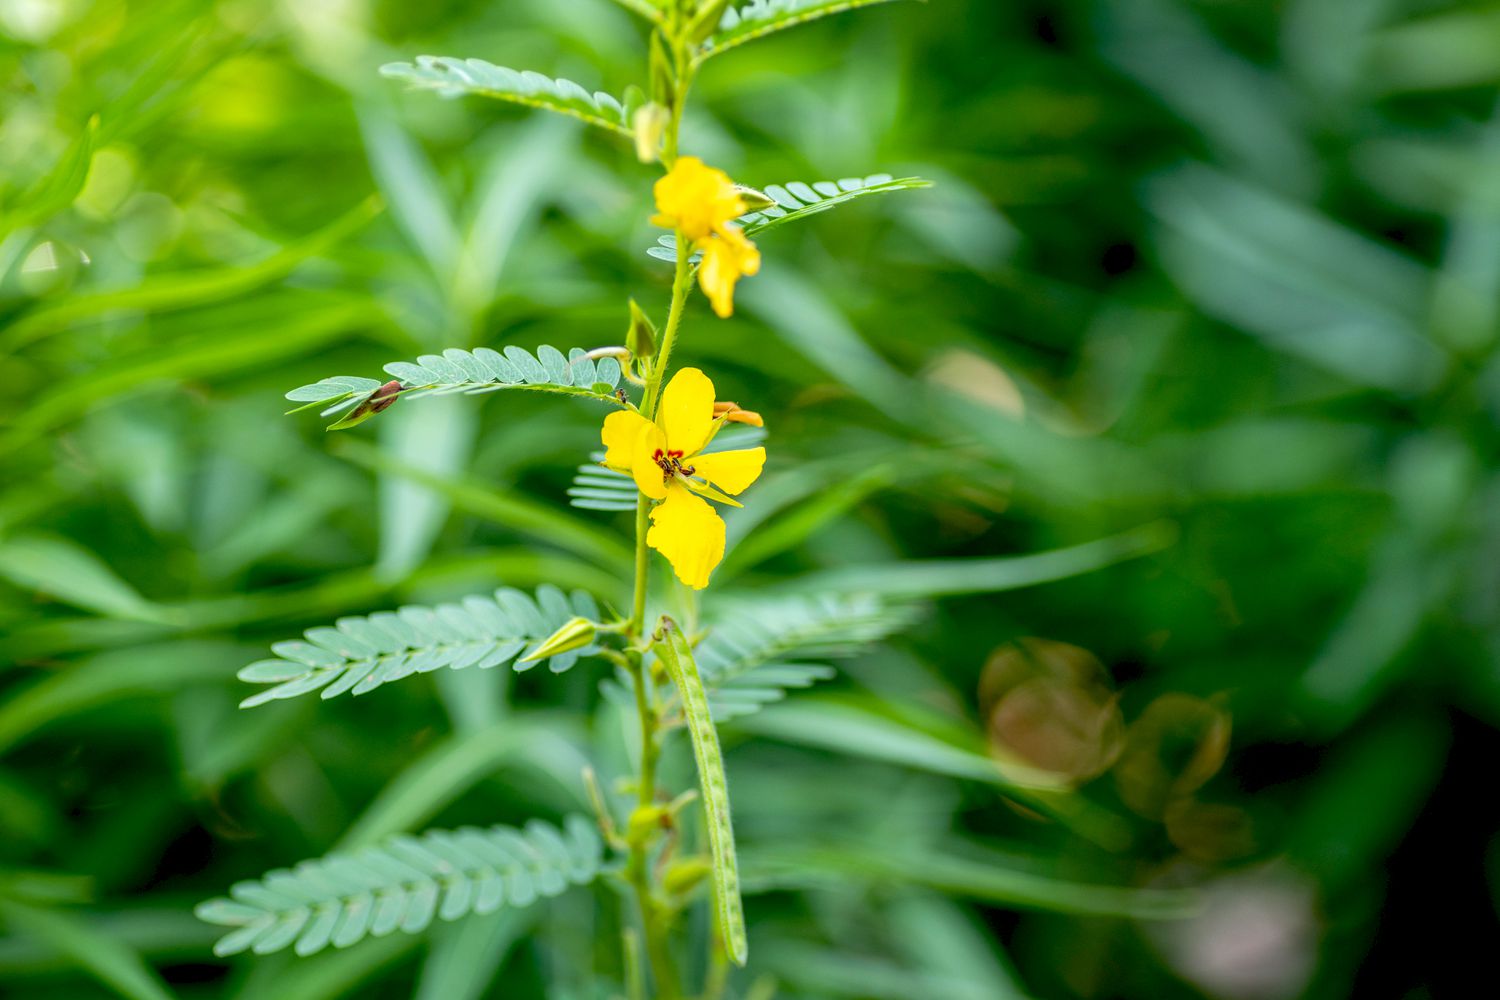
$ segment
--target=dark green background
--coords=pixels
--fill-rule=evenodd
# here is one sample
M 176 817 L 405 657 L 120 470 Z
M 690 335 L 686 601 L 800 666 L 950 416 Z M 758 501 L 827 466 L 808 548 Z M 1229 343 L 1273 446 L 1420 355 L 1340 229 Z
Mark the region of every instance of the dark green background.
M 845 14 L 721 56 L 704 68 L 682 144 L 750 185 L 892 172 L 933 178 L 936 188 L 868 199 L 763 237 L 764 273 L 744 283 L 733 322 L 695 305 L 676 360 L 709 369 L 724 396 L 765 413 L 772 437 L 759 524 L 715 584 L 724 595 L 765 592 L 806 578 L 909 588 L 927 610 L 909 634 L 848 662 L 831 685 L 724 731 L 746 868 L 780 859 L 784 885 L 749 897 L 753 973 L 773 973 L 787 998 L 1460 996 L 1496 934 L 1493 782 L 1500 672 L 1497 310 L 1500 306 L 1500 15 L 1493 7 L 1405 0 L 929 2 Z M 183 997 L 430 996 L 609 996 L 616 926 L 607 889 L 554 903 L 508 952 L 441 927 L 437 945 L 386 940 L 320 958 L 214 961 L 191 904 L 270 868 L 320 854 L 434 752 L 471 753 L 483 766 L 404 822 L 417 828 L 552 817 L 575 807 L 582 753 L 620 760 L 618 725 L 588 664 L 558 678 L 413 679 L 356 700 L 285 702 L 241 713 L 235 672 L 273 641 L 348 613 L 550 580 L 621 599 L 624 567 L 518 526 L 486 489 L 626 534 L 627 523 L 563 506 L 570 472 L 597 443 L 597 413 L 582 403 L 503 396 L 401 404 L 364 427 L 329 437 L 313 414 L 281 417 L 287 388 L 452 346 L 619 343 L 630 295 L 661 316 L 668 274 L 646 255 L 651 169 L 608 136 L 502 104 L 401 93 L 376 67 L 423 52 L 479 57 L 617 92 L 642 76 L 644 31 L 608 0 L 34 2 L 0 11 L 0 349 L 0 892 L 140 951 Z M 1194 837 L 1129 810 L 1118 769 L 1084 786 L 1084 799 L 1119 816 L 1129 834 L 1109 850 L 1011 805 L 996 784 L 960 779 L 874 729 L 808 746 L 828 705 L 978 754 L 987 729 L 978 684 L 991 652 L 1028 635 L 1086 648 L 1103 663 L 1127 724 L 1172 691 L 1233 726 L 1223 763 L 1191 797 L 1220 824 Z M 974 872 L 1023 871 L 1088 883 L 1205 885 L 1201 915 L 1171 926 L 1010 906 Z M 107 995 L 32 930 L 13 922 L 0 942 L 0 993 L 18 997 Z M 996 560 L 1127 533 L 1150 552 L 1124 562 L 1090 548 L 1066 580 L 1011 589 L 1006 562 L 890 567 L 900 560 Z M 77 203 L 50 206 L 37 186 L 97 114 L 98 155 Z M 387 210 L 318 247 L 303 244 L 378 191 Z M 1151 749 L 1173 775 L 1199 750 L 1190 727 Z M 435 979 L 480 953 L 462 993 Z M 441 478 L 447 493 L 412 486 L 411 467 Z

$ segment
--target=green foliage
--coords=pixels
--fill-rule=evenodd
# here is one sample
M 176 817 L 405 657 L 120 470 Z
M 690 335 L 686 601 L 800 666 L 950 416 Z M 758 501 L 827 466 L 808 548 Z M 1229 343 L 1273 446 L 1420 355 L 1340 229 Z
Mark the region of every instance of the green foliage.
M 917 610 L 910 604 L 892 604 L 870 595 L 821 594 L 741 603 L 722 610 L 695 654 L 714 720 L 722 722 L 748 715 L 785 697 L 789 688 L 803 688 L 834 676 L 834 669 L 824 664 L 800 662 L 806 658 L 822 659 L 851 657 L 911 624 Z
M 607 93 L 589 91 L 570 80 L 550 78 L 532 71 L 518 71 L 473 58 L 465 59 L 424 55 L 417 58 L 415 63 L 397 62 L 384 65 L 379 69 L 383 76 L 405 82 L 413 89 L 427 89 L 449 98 L 477 95 L 510 102 L 567 115 L 625 136 L 631 136 L 631 116 L 638 100 L 638 92 L 627 94 L 624 103 Z
M 223 957 L 248 950 L 266 955 L 291 946 L 299 956 L 309 956 L 331 946 L 344 949 L 368 937 L 423 933 L 435 917 L 445 921 L 497 912 L 502 906 L 525 907 L 538 898 L 558 896 L 571 885 L 584 885 L 596 879 L 603 868 L 602 845 L 593 823 L 571 815 L 561 830 L 535 819 L 520 830 L 505 826 L 428 831 L 418 837 L 399 835 L 377 845 L 299 863 L 294 869 L 272 871 L 260 880 L 235 884 L 227 897 L 202 902 L 195 912 L 201 920 L 235 928 L 216 943 L 214 953 Z
M 836 181 L 819 181 L 810 185 L 797 181 L 766 187 L 764 192 L 776 202 L 776 206 L 748 213 L 736 220 L 747 236 L 753 237 L 760 233 L 828 210 L 869 195 L 930 187 L 932 182 L 917 177 L 895 178 L 888 174 L 876 174 L 861 178 L 847 178 Z M 648 248 L 647 253 L 660 260 L 676 262 L 676 240 L 673 234 L 658 236 L 658 246 Z M 694 253 L 695 262 L 702 254 Z
M 706 41 L 697 58 L 702 59 L 786 29 L 810 22 L 826 16 L 890 1 L 886 0 L 752 0 L 742 6 L 732 6 L 725 11 L 716 31 Z
M 440 395 L 459 393 L 476 396 L 509 388 L 559 393 L 622 405 L 615 392 L 622 374 L 618 360 L 606 356 L 595 362 L 581 349 L 574 347 L 566 357 L 557 349 L 545 344 L 534 354 L 514 345 L 506 345 L 503 353 L 484 347 L 469 351 L 449 347 L 440 355 L 423 355 L 414 362 L 391 362 L 384 367 L 401 385 L 401 394 Z M 330 426 L 330 431 L 356 425 L 374 413 L 360 408 L 374 397 L 383 384 L 377 380 L 354 376 L 334 376 L 286 392 L 286 399 L 307 404 L 290 413 L 322 404 L 321 416 L 347 415 Z
M 340 618 L 334 626 L 308 629 L 303 640 L 282 641 L 271 646 L 278 658 L 258 661 L 242 669 L 237 676 L 245 682 L 276 685 L 245 699 L 240 706 L 246 708 L 317 691 L 324 700 L 346 693 L 359 695 L 404 677 L 440 670 L 488 669 L 514 662 L 517 672 L 536 664 L 529 652 L 575 615 L 596 622 L 600 612 L 592 596 L 579 590 L 567 595 L 549 583 L 537 589 L 535 599 L 514 588 L 501 588 L 491 598 L 475 596 L 431 608 L 412 606 L 368 616 Z M 566 672 L 582 657 L 598 651 L 591 643 L 547 658 L 553 673 Z

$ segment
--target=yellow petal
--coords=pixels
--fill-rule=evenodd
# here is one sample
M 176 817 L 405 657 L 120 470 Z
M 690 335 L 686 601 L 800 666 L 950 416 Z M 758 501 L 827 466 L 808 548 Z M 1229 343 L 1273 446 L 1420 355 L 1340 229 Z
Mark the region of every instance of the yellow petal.
M 644 425 L 649 425 L 650 421 L 633 411 L 621 410 L 610 413 L 605 419 L 600 436 L 607 451 L 603 464 L 618 471 L 629 472 L 633 467 L 636 442 Z
M 699 477 L 706 479 L 729 494 L 739 494 L 757 479 L 761 473 L 766 455 L 763 446 L 751 449 L 722 452 L 695 456 L 690 463 Z
M 698 244 L 704 254 L 699 270 L 699 283 L 719 318 L 728 318 L 733 313 L 733 296 L 736 284 L 742 275 L 753 275 L 759 271 L 760 257 L 757 248 L 737 229 L 728 229 L 715 238 L 700 240 Z
M 654 224 L 682 230 L 690 241 L 702 239 L 744 213 L 746 209 L 742 198 L 728 176 L 721 171 L 707 166 L 695 157 L 684 156 L 679 158 L 668 173 L 655 183 L 654 192 L 658 213 L 652 220 Z
M 701 589 L 707 586 L 710 574 L 723 557 L 725 546 L 725 525 L 713 508 L 680 485 L 675 484 L 667 490 L 666 499 L 651 511 L 652 526 L 647 533 L 647 543 L 668 559 L 679 579 L 690 588 Z
M 683 368 L 672 378 L 662 395 L 656 419 L 665 433 L 668 448 L 691 457 L 700 450 L 708 439 L 714 421 L 714 386 L 701 370 L 694 368 Z
M 655 423 L 641 419 L 632 452 L 632 462 L 630 470 L 638 488 L 644 495 L 654 499 L 661 499 L 666 496 L 665 474 L 661 466 L 657 464 L 657 458 L 663 454 L 666 448 L 666 437 Z

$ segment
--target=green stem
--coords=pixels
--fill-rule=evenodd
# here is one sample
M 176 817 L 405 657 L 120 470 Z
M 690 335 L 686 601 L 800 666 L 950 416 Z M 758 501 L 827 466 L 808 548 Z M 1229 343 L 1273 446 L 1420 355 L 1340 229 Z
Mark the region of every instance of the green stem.
M 636 537 L 632 612 L 624 632 L 634 648 L 626 652 L 628 669 L 632 679 L 640 729 L 641 746 L 639 779 L 636 783 L 638 808 L 654 807 L 656 797 L 656 774 L 659 755 L 659 722 L 652 679 L 638 647 L 644 630 L 646 601 L 649 588 L 650 561 L 647 540 L 651 500 L 643 495 L 637 503 L 635 523 Z M 671 912 L 656 893 L 650 861 L 652 842 L 645 839 L 631 844 L 625 875 L 634 890 L 642 924 L 646 954 L 652 970 L 656 996 L 662 1000 L 679 1000 L 683 995 L 668 937 Z M 671 352 L 680 327 L 691 286 L 690 245 L 680 229 L 677 235 L 677 260 L 668 319 L 649 371 L 640 410 L 649 419 L 655 419 L 663 380 L 669 369 Z M 681 41 L 679 19 L 673 14 L 666 30 L 678 70 L 670 120 L 663 141 L 663 162 L 669 167 L 676 160 L 682 111 L 693 72 Z
M 655 419 L 660 387 L 667 370 L 672 349 L 681 324 L 687 298 L 691 289 L 690 245 L 681 229 L 675 231 L 677 246 L 677 258 L 668 317 L 651 371 L 648 376 L 641 409 L 648 419 Z

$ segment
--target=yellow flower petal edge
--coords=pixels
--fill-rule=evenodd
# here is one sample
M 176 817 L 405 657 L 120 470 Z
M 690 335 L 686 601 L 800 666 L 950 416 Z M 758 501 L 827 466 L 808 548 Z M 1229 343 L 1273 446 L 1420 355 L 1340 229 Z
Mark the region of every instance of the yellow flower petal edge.
M 707 586 L 711 572 L 722 559 L 725 547 L 725 524 L 710 504 L 694 495 L 685 487 L 675 484 L 667 490 L 666 498 L 651 511 L 652 525 L 647 534 L 647 543 L 667 558 L 679 580 L 693 589 L 702 589 Z
M 719 318 L 727 318 L 733 314 L 733 296 L 736 285 L 740 278 L 758 273 L 760 266 L 760 255 L 754 244 L 737 230 L 730 230 L 731 235 L 721 235 L 698 241 L 704 255 L 698 273 L 699 283 Z
M 732 404 L 716 403 L 713 382 L 698 368 L 683 368 L 672 378 L 663 393 L 655 422 L 633 411 L 617 411 L 606 416 L 601 432 L 606 467 L 630 474 L 643 495 L 661 502 L 652 509 L 646 543 L 668 559 L 680 581 L 701 590 L 724 555 L 725 525 L 713 507 L 693 492 L 701 492 L 723 503 L 736 504 L 728 495 L 741 493 L 760 476 L 766 457 L 764 447 L 706 454 L 700 452 L 730 412 L 749 413 Z
M 766 457 L 764 447 L 758 447 L 753 449 L 722 452 L 698 455 L 692 461 L 696 476 L 707 480 L 728 494 L 735 495 L 740 493 L 755 481 L 761 473 Z
M 668 449 L 682 453 L 682 457 L 696 455 L 707 441 L 715 419 L 714 406 L 715 400 L 713 383 L 701 370 L 689 367 L 680 370 L 663 391 L 656 420 L 666 436 Z
M 629 472 L 633 466 L 637 440 L 643 429 L 651 425 L 651 421 L 633 411 L 620 410 L 611 413 L 605 418 L 601 436 L 606 452 L 603 464 L 616 471 Z
M 747 211 L 745 203 L 728 175 L 721 171 L 707 166 L 697 157 L 684 156 L 677 159 L 670 171 L 656 182 L 653 189 L 658 212 L 652 219 L 652 223 L 667 228 L 680 229 L 691 242 L 705 239 Z

